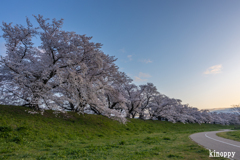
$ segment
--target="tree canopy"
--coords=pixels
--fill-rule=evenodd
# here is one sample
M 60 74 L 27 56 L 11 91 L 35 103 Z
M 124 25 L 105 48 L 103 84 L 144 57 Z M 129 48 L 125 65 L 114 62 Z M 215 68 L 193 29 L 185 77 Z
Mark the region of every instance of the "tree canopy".
M 120 72 L 118 66 L 114 63 L 117 59 L 113 56 L 106 55 L 101 49 L 102 44 L 92 42 L 90 37 L 72 32 L 62 30 L 63 19 L 59 20 L 54 19 L 50 22 L 42 16 L 34 16 L 39 26 L 34 28 L 28 18 L 26 19 L 27 25 L 14 25 L 3 22 L 1 28 L 3 32 L 2 36 L 6 42 L 6 56 L 2 57 L 0 61 L 0 103 L 10 105 L 20 105 L 29 107 L 38 110 L 51 109 L 63 111 L 72 111 L 82 113 L 82 114 L 91 112 L 96 114 L 100 114 L 119 121 L 125 124 L 126 118 L 134 118 L 137 116 L 142 119 L 155 119 L 186 123 L 208 123 L 231 124 L 239 124 L 239 115 L 235 114 L 230 115 L 226 114 L 211 113 L 206 110 L 201 110 L 182 103 L 179 99 L 170 98 L 158 92 L 156 86 L 152 83 L 138 86 L 132 83 L 133 80 L 123 72 Z M 36 46 L 33 42 L 34 37 L 38 38 L 41 42 L 40 46 Z

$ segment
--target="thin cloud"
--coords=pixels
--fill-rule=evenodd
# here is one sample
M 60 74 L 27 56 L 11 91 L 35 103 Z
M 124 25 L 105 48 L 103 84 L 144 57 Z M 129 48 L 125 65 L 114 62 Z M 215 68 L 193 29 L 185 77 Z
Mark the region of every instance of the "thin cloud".
M 125 53 L 126 52 L 125 48 L 123 48 L 119 50 L 120 52 Z
M 134 78 L 136 82 L 140 82 L 147 81 L 147 79 L 143 79 L 139 77 L 135 76 L 135 78 Z
M 139 72 L 139 77 L 148 78 L 152 76 L 147 73 Z
M 133 75 L 129 73 L 125 73 L 127 74 L 127 76 L 131 77 Z
M 132 55 L 129 55 L 127 56 L 130 61 L 132 60 Z
M 125 68 L 121 67 L 120 66 L 119 70 L 123 70 Z
M 217 65 L 209 67 L 204 73 L 205 74 L 216 74 L 221 73 L 222 67 L 221 63 L 220 65 Z
M 138 82 L 143 82 L 149 80 L 145 78 L 150 78 L 151 76 L 151 75 L 147 73 L 139 72 L 139 75 L 134 77 L 135 81 Z
M 145 59 L 140 62 L 142 62 L 147 64 L 150 63 L 154 62 L 149 59 Z

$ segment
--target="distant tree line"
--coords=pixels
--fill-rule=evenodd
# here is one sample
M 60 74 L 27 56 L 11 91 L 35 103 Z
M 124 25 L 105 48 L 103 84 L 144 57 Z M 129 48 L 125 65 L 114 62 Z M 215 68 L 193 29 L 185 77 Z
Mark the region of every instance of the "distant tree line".
M 100 49 L 102 45 L 90 41 L 92 37 L 62 30 L 63 19 L 59 20 L 54 19 L 49 24 L 49 19 L 44 19 L 42 15 L 34 16 L 40 26 L 35 29 L 27 17 L 27 26 L 3 23 L 1 27 L 3 33 L 2 37 L 6 40 L 6 56 L 2 57 L 0 61 L 0 103 L 7 105 L 17 105 L 26 106 L 36 110 L 50 109 L 64 111 L 72 111 L 80 113 L 87 113 L 91 112 L 109 117 L 124 123 L 130 118 L 134 118 L 138 117 L 141 119 L 164 120 L 172 122 L 193 123 L 233 124 L 240 124 L 239 118 L 239 114 L 221 113 L 212 113 L 207 110 L 199 110 L 186 104 L 182 104 L 181 100 L 168 97 L 158 92 L 156 86 L 151 83 L 138 86 L 132 83 L 133 80 L 123 72 L 120 72 L 118 66 L 114 63 L 117 59 L 113 56 L 106 55 Z M 41 41 L 41 45 L 36 47 L 33 42 L 33 38 L 37 38 Z

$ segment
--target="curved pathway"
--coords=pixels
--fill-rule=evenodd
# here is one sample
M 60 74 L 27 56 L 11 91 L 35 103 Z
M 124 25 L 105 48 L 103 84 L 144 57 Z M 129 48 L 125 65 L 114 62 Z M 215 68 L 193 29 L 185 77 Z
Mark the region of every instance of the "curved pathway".
M 197 133 L 190 135 L 190 138 L 197 143 L 202 146 L 206 148 L 211 150 L 211 153 L 209 150 L 209 156 L 217 156 L 217 153 L 215 152 L 219 152 L 219 154 L 228 154 L 225 158 L 229 157 L 229 159 L 235 159 L 240 160 L 240 142 L 235 141 L 233 140 L 227 139 L 220 137 L 216 136 L 216 133 L 230 131 L 232 130 L 221 130 L 221 131 L 203 132 Z M 235 152 L 235 154 L 233 153 L 231 152 Z

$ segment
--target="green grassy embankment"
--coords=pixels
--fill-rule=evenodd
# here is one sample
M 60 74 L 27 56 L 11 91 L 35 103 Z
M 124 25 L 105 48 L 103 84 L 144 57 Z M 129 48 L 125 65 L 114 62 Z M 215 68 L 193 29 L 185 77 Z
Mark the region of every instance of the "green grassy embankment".
M 231 139 L 236 141 L 240 141 L 240 128 L 238 125 L 236 128 L 236 126 L 232 129 L 237 131 L 233 131 L 225 132 L 217 133 L 217 135 L 224 138 Z
M 96 115 L 79 115 L 75 113 L 60 114 L 56 117 L 51 111 L 46 111 L 43 116 L 39 114 L 31 115 L 24 110 L 30 110 L 24 107 L 10 106 L 0 106 L 0 159 L 35 159 L 39 160 L 44 159 L 94 159 L 99 160 L 103 159 L 114 160 L 114 159 L 129 160 L 154 159 L 152 160 L 167 159 L 210 159 L 208 151 L 190 140 L 188 136 L 196 132 L 211 131 L 221 129 L 232 128 L 232 126 L 226 126 L 207 124 L 192 124 L 172 123 L 163 121 L 159 121 L 132 119 L 125 125 L 102 116 Z

